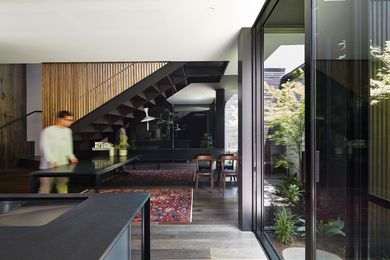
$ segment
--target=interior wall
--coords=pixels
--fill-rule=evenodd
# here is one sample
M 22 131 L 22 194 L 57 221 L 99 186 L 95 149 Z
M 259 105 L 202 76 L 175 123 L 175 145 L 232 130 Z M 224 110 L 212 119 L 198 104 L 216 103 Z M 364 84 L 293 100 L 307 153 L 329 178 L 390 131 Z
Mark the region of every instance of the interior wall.
M 253 171 L 252 146 L 253 142 L 252 127 L 253 122 L 252 121 L 252 70 L 252 32 L 251 28 L 243 28 L 240 33 L 239 40 L 239 59 L 238 82 L 238 98 L 239 124 L 238 131 L 239 145 L 238 143 L 240 165 L 239 168 L 241 171 L 241 178 L 238 178 L 239 184 L 239 197 L 238 201 L 239 207 L 238 215 L 239 219 L 239 226 L 242 231 L 252 231 L 253 220 L 252 216 L 253 212 L 253 198 L 252 194 L 253 180 Z
M 25 73 L 26 69 L 26 65 L 11 65 L 1 64 L 0 67 L 0 117 L 0 125 L 3 125 L 21 116 L 26 113 L 26 78 Z M 26 139 L 26 132 L 25 121 L 21 121 L 13 124 L 5 128 L 0 130 L 0 136 L 1 140 L 0 143 L 8 143 Z
M 42 64 L 26 64 L 26 86 L 27 90 L 26 105 L 26 112 L 29 113 L 33 111 L 42 111 Z M 39 155 L 39 139 L 40 133 L 42 129 L 42 113 L 34 113 L 27 118 L 27 141 L 33 141 L 35 144 L 34 154 L 37 156 Z
M 0 126 L 12 121 L 22 116 L 26 113 L 26 66 L 22 64 L 0 64 Z M 0 169 L 12 165 L 13 167 L 17 160 L 20 156 L 29 155 L 30 150 L 26 141 L 26 120 L 20 120 L 0 130 Z

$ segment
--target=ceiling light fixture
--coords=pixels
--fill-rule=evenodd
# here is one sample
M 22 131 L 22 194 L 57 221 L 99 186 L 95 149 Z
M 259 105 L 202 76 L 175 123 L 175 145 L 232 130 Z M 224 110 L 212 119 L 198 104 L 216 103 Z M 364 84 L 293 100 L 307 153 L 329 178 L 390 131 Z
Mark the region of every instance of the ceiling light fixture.
M 149 122 L 154 120 L 157 118 L 149 116 L 148 113 L 148 109 L 150 108 L 144 108 L 144 109 L 146 116 L 140 121 L 142 122 L 146 122 L 147 124 L 147 131 L 149 131 Z
M 215 8 L 214 7 L 210 7 L 209 6 L 208 11 L 213 12 L 215 11 Z
M 179 124 L 176 124 L 175 132 L 176 131 L 181 131 L 182 130 L 179 126 Z

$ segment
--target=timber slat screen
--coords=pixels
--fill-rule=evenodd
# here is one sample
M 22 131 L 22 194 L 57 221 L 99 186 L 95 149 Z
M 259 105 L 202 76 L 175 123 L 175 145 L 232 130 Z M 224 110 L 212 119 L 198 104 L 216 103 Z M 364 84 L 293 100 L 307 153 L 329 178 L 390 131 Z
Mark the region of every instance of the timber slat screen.
M 42 106 L 43 110 L 42 117 L 42 121 L 43 127 L 54 124 L 56 113 L 61 110 L 67 110 L 72 112 L 77 120 L 96 109 L 103 104 L 124 91 L 129 88 L 167 64 L 166 62 L 118 62 L 114 63 L 46 63 L 42 64 Z

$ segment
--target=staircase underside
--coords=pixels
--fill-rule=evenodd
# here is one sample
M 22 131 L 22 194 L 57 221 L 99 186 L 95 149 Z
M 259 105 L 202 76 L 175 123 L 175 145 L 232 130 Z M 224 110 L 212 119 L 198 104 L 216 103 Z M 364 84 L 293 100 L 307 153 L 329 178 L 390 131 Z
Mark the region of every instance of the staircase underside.
M 217 61 L 215 62 L 170 62 L 160 69 L 112 99 L 74 123 L 71 127 L 73 131 L 75 141 L 81 143 L 88 144 L 92 141 L 101 139 L 114 131 L 124 124 L 133 122 L 137 122 L 145 115 L 144 110 L 145 107 L 152 107 L 163 103 L 168 98 L 185 87 L 192 83 L 219 83 L 229 62 L 223 61 Z M 79 146 L 78 149 L 84 149 Z

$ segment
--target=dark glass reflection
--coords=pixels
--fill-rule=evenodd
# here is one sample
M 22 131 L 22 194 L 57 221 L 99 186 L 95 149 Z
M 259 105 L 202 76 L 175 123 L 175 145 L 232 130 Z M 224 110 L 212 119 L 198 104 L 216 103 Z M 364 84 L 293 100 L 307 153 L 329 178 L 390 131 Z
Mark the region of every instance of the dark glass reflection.
M 263 201 L 264 205 L 263 228 L 265 234 L 281 258 L 289 259 L 291 255 L 296 255 L 298 249 L 298 255 L 304 258 L 305 248 L 305 218 L 304 185 L 302 171 L 302 155 L 304 144 L 304 132 L 305 128 L 304 117 L 305 108 L 304 103 L 305 99 L 304 94 L 305 90 L 304 75 L 304 32 L 297 33 L 273 31 L 272 19 L 264 25 L 267 31 L 264 36 L 264 88 L 263 92 L 264 122 L 264 179 L 264 188 Z M 290 54 L 287 59 L 286 53 Z

